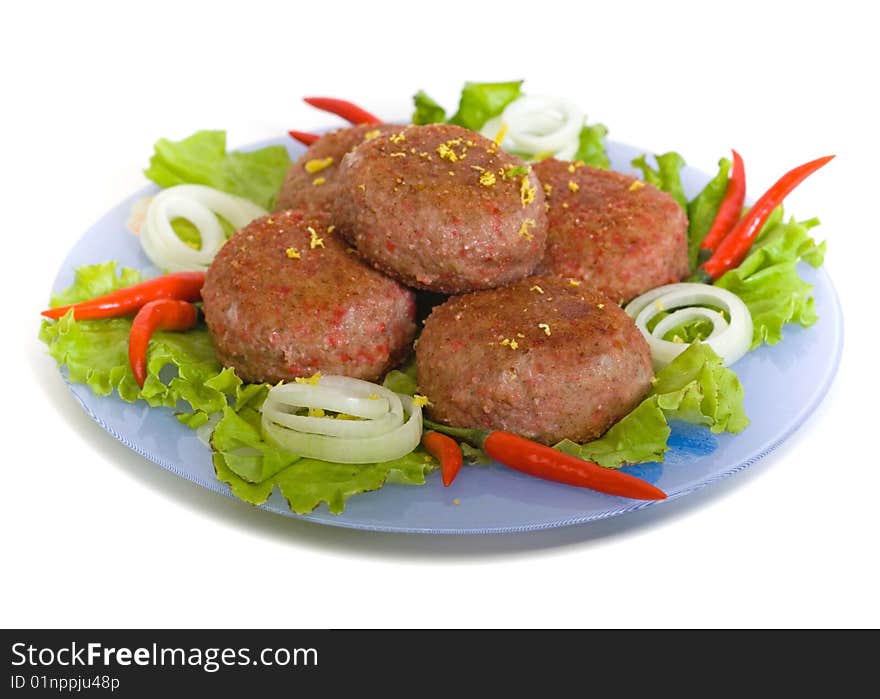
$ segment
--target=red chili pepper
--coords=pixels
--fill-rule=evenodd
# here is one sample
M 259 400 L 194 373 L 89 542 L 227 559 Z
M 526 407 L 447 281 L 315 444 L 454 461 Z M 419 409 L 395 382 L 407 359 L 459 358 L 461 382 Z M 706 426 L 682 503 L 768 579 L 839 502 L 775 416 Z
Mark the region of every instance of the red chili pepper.
M 544 479 L 590 489 L 609 494 L 641 500 L 661 500 L 667 497 L 662 490 L 643 480 L 618 470 L 604 467 L 558 451 L 549 447 L 508 432 L 448 427 L 425 420 L 425 425 L 432 429 L 457 437 L 485 451 L 488 456 L 516 470 Z
M 702 272 L 712 280 L 717 279 L 727 271 L 739 265 L 745 257 L 758 234 L 772 212 L 783 200 L 791 192 L 807 177 L 833 159 L 831 155 L 808 162 L 789 171 L 767 190 L 750 210 L 738 222 L 708 260 L 702 266 Z
M 198 310 L 192 303 L 174 299 L 158 299 L 145 304 L 138 312 L 133 321 L 129 338 L 129 362 L 138 385 L 143 388 L 147 373 L 146 360 L 147 347 L 154 330 L 165 330 L 184 331 L 193 327 L 198 319 Z
M 711 254 L 733 228 L 741 217 L 746 191 L 746 180 L 743 160 L 736 150 L 732 150 L 733 163 L 725 194 L 720 205 L 712 226 L 701 244 L 701 249 Z
M 315 134 L 294 130 L 287 131 L 290 136 L 307 146 L 311 146 L 313 144 L 321 137 L 319 134 Z
M 463 456 L 459 444 L 452 438 L 435 431 L 427 431 L 422 438 L 422 443 L 429 454 L 439 459 L 443 484 L 448 487 L 453 482 L 463 463 Z
M 147 303 L 159 299 L 174 299 L 186 301 L 196 301 L 201 299 L 201 290 L 205 280 L 205 272 L 179 272 L 162 276 L 131 286 L 123 288 L 102 296 L 76 304 L 57 307 L 43 311 L 41 315 L 53 319 L 59 319 L 73 308 L 75 320 L 102 319 L 129 315 L 136 312 Z
M 334 98 L 324 97 L 307 97 L 303 100 L 312 106 L 324 111 L 340 116 L 355 125 L 362 124 L 377 124 L 382 123 L 380 119 L 358 106 L 348 101 Z

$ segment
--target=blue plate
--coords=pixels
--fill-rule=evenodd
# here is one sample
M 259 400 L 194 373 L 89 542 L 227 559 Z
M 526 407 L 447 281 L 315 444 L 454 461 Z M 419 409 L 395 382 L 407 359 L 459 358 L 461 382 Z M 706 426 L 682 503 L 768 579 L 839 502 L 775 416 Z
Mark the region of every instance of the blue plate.
M 752 424 L 740 435 L 712 435 L 707 429 L 675 423 L 665 462 L 628 467 L 629 471 L 658 485 L 674 500 L 742 470 L 775 449 L 801 425 L 825 395 L 835 375 L 842 348 L 842 313 L 828 274 L 804 265 L 802 276 L 814 286 L 819 322 L 807 331 L 793 325 L 785 329 L 785 342 L 773 347 L 764 346 L 748 354 L 734 366 L 745 388 L 745 407 Z M 567 526 L 612 517 L 648 507 L 662 507 L 664 503 L 639 502 L 535 479 L 497 465 L 464 469 L 452 486 L 444 489 L 438 473 L 432 474 L 425 486 L 388 485 L 378 491 L 352 497 L 342 515 L 329 514 L 324 505 L 305 517 L 292 513 L 277 490 L 261 509 L 334 526 L 377 531 L 431 534 L 473 534 L 510 533 Z M 197 439 L 195 433 L 177 421 L 171 410 L 124 402 L 116 396 L 97 397 L 84 385 L 68 384 L 86 412 L 110 434 L 137 453 L 168 470 L 221 495 L 233 497 L 228 487 L 215 478 L 209 449 Z M 56 292 L 70 285 L 76 267 L 112 259 L 152 274 L 156 272 L 125 225 L 133 202 L 156 191 L 156 187 L 148 187 L 122 202 L 96 223 L 71 250 L 54 282 Z M 607 146 L 614 170 L 630 171 L 629 161 L 644 151 L 612 142 Z M 685 167 L 682 178 L 688 195 L 693 196 L 709 179 L 704 173 Z M 283 143 L 295 159 L 303 149 L 283 139 L 254 144 L 252 148 Z

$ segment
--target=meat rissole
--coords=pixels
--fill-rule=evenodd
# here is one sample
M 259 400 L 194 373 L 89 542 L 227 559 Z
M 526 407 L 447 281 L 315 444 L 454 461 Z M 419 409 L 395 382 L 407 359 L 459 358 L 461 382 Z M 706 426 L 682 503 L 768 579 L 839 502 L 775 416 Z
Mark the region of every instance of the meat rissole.
M 461 427 L 508 430 L 548 445 L 566 438 L 581 442 L 596 438 L 635 407 L 650 389 L 653 373 L 649 346 L 628 315 L 617 304 L 583 285 L 557 277 L 529 277 L 506 287 L 454 297 L 434 308 L 416 345 L 419 390 L 430 399 L 429 416 L 440 422 Z
M 337 196 L 336 185 L 336 174 L 343 157 L 357 146 L 382 134 L 399 131 L 403 126 L 387 124 L 364 124 L 327 133 L 315 142 L 288 170 L 279 193 L 275 210 L 279 211 L 295 208 L 305 208 L 322 211 L 330 211 Z
M 499 150 L 496 144 L 476 133 L 456 126 L 437 124 L 425 126 L 409 126 L 366 142 L 347 153 L 336 175 L 338 199 L 332 206 L 334 220 L 342 233 L 372 265 L 410 287 L 449 294 L 501 286 L 530 274 L 543 256 L 546 236 L 546 217 L 543 192 L 533 170 L 516 157 Z
M 626 174 L 551 159 L 535 164 L 535 170 L 544 187 L 548 205 L 548 235 L 545 255 L 536 272 L 578 279 L 619 303 L 623 303 L 652 288 L 681 280 L 689 271 L 687 244 L 688 220 L 680 205 L 667 193 Z
M 221 364 L 233 367 L 240 378 L 249 382 L 285 382 L 320 371 L 376 381 L 403 359 L 410 350 L 416 327 L 414 322 L 415 304 L 413 293 L 365 264 L 341 241 L 324 214 L 289 209 L 256 220 L 233 235 L 223 247 L 209 269 L 202 293 L 205 317 Z

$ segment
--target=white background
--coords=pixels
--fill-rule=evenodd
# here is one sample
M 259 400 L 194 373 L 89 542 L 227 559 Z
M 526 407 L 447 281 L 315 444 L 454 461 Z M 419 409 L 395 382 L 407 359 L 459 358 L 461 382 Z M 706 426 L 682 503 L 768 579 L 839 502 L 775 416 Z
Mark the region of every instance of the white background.
M 183 3 L 4 3 L 1 18 L 3 261 L 2 408 L 0 625 L 9 626 L 238 626 L 245 627 L 552 626 L 879 626 L 877 554 L 880 432 L 876 342 L 878 256 L 877 49 L 865 3 L 704 2 L 532 3 Z M 519 537 L 415 537 L 352 532 L 273 516 L 202 490 L 129 452 L 89 420 L 72 398 L 35 336 L 52 281 L 71 244 L 107 209 L 145 183 L 141 174 L 157 137 L 181 138 L 200 128 L 227 128 L 231 146 L 329 122 L 298 99 L 305 94 L 344 95 L 383 115 L 408 115 L 411 95 L 422 86 L 452 106 L 463 81 L 526 78 L 529 92 L 572 96 L 617 139 L 656 152 L 678 149 L 693 166 L 710 171 L 732 145 L 745 156 L 753 197 L 791 166 L 829 152 L 839 157 L 788 199 L 787 210 L 803 217 L 819 215 L 830 249 L 826 266 L 840 294 L 846 321 L 846 347 L 838 378 L 820 408 L 782 449 L 729 481 L 677 503 L 598 524 Z

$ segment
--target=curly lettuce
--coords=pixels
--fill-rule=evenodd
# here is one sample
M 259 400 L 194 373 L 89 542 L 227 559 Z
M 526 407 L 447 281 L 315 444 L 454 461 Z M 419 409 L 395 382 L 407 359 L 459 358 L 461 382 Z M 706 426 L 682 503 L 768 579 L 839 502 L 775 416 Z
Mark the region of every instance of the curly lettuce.
M 726 273 L 714 283 L 734 293 L 742 299 L 749 309 L 754 325 L 752 350 L 764 343 L 772 345 L 782 341 L 782 327 L 789 323 L 796 323 L 804 327 L 812 326 L 818 319 L 812 294 L 812 285 L 803 280 L 798 273 L 798 263 L 802 261 L 816 268 L 823 264 L 826 248 L 825 241 L 818 245 L 809 232 L 820 223 L 816 218 L 799 222 L 792 218 L 786 222 L 782 220 L 783 214 L 780 207 L 762 230 L 748 255 L 738 267 Z
M 604 125 L 600 124 L 583 125 L 579 137 L 579 147 L 575 155 L 574 160 L 596 168 L 606 169 L 610 168 L 610 161 L 607 155 L 605 140 L 608 130 Z
M 419 125 L 423 125 L 435 123 L 442 123 L 446 121 L 446 113 L 445 109 L 424 91 L 420 89 L 413 97 L 415 109 L 411 120 L 413 124 Z
M 718 172 L 694 198 L 687 203 L 688 228 L 688 254 L 689 266 L 691 270 L 696 268 L 698 261 L 700 247 L 713 224 L 727 190 L 732 162 L 726 158 L 720 158 L 718 165 Z
M 287 150 L 284 146 L 270 146 L 247 152 L 226 152 L 226 133 L 222 131 L 202 130 L 178 142 L 161 139 L 154 144 L 154 153 L 144 174 L 162 188 L 182 184 L 202 184 L 245 198 L 268 210 L 273 208 L 286 173 L 291 163 Z
M 714 433 L 726 432 L 738 433 L 747 427 L 748 421 L 743 408 L 744 392 L 736 374 L 723 366 L 721 358 L 707 345 L 696 342 L 655 376 L 650 394 L 637 407 L 608 430 L 601 438 L 585 444 L 565 440 L 556 446 L 560 450 L 607 467 L 619 467 L 630 464 L 662 460 L 668 448 L 668 439 L 671 433 L 669 419 L 707 426 Z
M 344 511 L 346 501 L 354 495 L 379 489 L 389 482 L 411 485 L 424 485 L 426 475 L 437 468 L 437 461 L 420 448 L 401 458 L 386 462 L 369 464 L 342 464 L 301 457 L 267 443 L 261 436 L 259 402 L 243 406 L 238 410 L 227 407 L 212 434 L 213 462 L 218 479 L 228 484 L 234 496 L 258 506 L 266 501 L 277 487 L 294 512 L 305 515 L 324 502 L 331 513 L 338 514 Z
M 639 156 L 631 161 L 632 166 L 640 170 L 645 181 L 670 194 L 686 212 L 688 204 L 681 180 L 681 170 L 686 164 L 681 155 L 675 152 L 670 152 L 663 154 L 655 155 L 656 169 L 648 163 L 645 153 Z
M 124 400 L 131 402 L 142 399 L 152 406 L 176 407 L 179 401 L 187 402 L 194 413 L 204 415 L 220 411 L 227 403 L 227 392 L 233 389 L 232 370 L 223 368 L 217 360 L 209 334 L 203 325 L 185 333 L 159 332 L 154 334 L 147 353 L 147 377 L 143 387 L 139 387 L 131 370 L 128 357 L 128 340 L 132 322 L 130 318 L 115 318 L 103 320 L 76 320 L 70 312 L 58 321 L 43 320 L 39 335 L 40 339 L 47 344 L 49 353 L 60 365 L 67 366 L 69 380 L 89 386 L 96 395 L 107 395 L 116 392 Z M 85 266 L 76 271 L 73 286 L 52 297 L 50 303 L 53 307 L 79 302 L 140 282 L 142 277 L 138 271 L 126 268 L 117 269 L 116 261 Z M 186 415 L 183 420 L 191 420 L 192 416 Z

